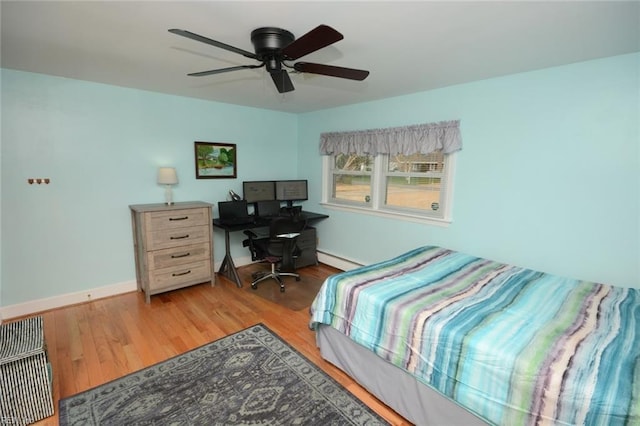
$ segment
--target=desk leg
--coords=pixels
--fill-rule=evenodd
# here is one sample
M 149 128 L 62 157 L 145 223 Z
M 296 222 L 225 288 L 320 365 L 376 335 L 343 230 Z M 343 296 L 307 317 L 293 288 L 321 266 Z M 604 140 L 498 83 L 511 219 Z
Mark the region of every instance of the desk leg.
M 222 275 L 236 283 L 237 287 L 242 287 L 242 283 L 237 271 L 236 267 L 231 256 L 230 249 L 230 232 L 227 230 L 225 230 L 225 256 L 222 262 L 218 271 L 218 275 Z

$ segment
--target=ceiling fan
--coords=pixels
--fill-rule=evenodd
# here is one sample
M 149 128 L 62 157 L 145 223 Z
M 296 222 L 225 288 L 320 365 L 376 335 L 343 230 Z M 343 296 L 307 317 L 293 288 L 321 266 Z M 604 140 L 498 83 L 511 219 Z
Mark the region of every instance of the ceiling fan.
M 279 93 L 283 93 L 295 90 L 287 71 L 283 67 L 299 72 L 316 74 L 361 81 L 369 75 L 370 71 L 306 62 L 297 62 L 291 65 L 286 62 L 296 60 L 315 51 L 330 45 L 344 38 L 342 34 L 327 25 L 320 25 L 297 39 L 288 30 L 272 27 L 264 27 L 253 30 L 251 34 L 251 40 L 255 50 L 254 53 L 181 29 L 168 29 L 169 32 L 236 53 L 262 62 L 256 65 L 244 65 L 187 74 L 191 76 L 204 76 L 245 69 L 251 69 L 265 67 L 270 74 Z

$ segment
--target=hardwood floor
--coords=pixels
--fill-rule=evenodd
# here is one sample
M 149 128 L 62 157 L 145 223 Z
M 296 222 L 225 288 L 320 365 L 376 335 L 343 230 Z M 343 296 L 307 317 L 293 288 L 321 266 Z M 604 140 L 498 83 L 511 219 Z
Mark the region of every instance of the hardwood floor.
M 316 346 L 314 334 L 308 327 L 308 307 L 294 312 L 240 288 L 225 278 L 217 277 L 215 287 L 204 284 L 153 296 L 150 304 L 146 304 L 143 293 L 134 292 L 41 313 L 44 319 L 45 337 L 53 372 L 53 386 L 55 415 L 35 424 L 42 426 L 57 425 L 58 400 L 115 379 L 258 323 L 264 324 L 279 335 L 368 405 L 393 425 L 410 425 L 407 421 L 373 397 L 340 370 L 322 359 Z M 286 285 L 304 285 L 305 276 L 323 279 L 338 270 L 325 265 L 301 268 L 302 281 L 287 280 Z

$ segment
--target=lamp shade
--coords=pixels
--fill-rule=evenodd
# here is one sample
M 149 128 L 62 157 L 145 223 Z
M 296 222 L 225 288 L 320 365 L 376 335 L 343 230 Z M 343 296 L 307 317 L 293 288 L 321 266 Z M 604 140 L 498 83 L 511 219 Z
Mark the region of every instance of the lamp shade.
M 158 170 L 157 184 L 173 185 L 178 183 L 177 173 L 175 168 L 169 167 L 160 167 Z

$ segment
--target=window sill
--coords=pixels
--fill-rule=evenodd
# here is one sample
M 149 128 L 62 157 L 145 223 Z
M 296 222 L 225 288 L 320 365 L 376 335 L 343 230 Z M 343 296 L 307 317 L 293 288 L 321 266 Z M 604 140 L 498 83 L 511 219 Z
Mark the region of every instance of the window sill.
M 443 227 L 447 227 L 452 223 L 452 219 L 426 217 L 408 213 L 386 210 L 375 210 L 370 208 L 366 208 L 326 202 L 322 202 L 319 204 L 331 210 L 346 211 L 356 213 L 360 213 L 375 216 L 395 219 Z

